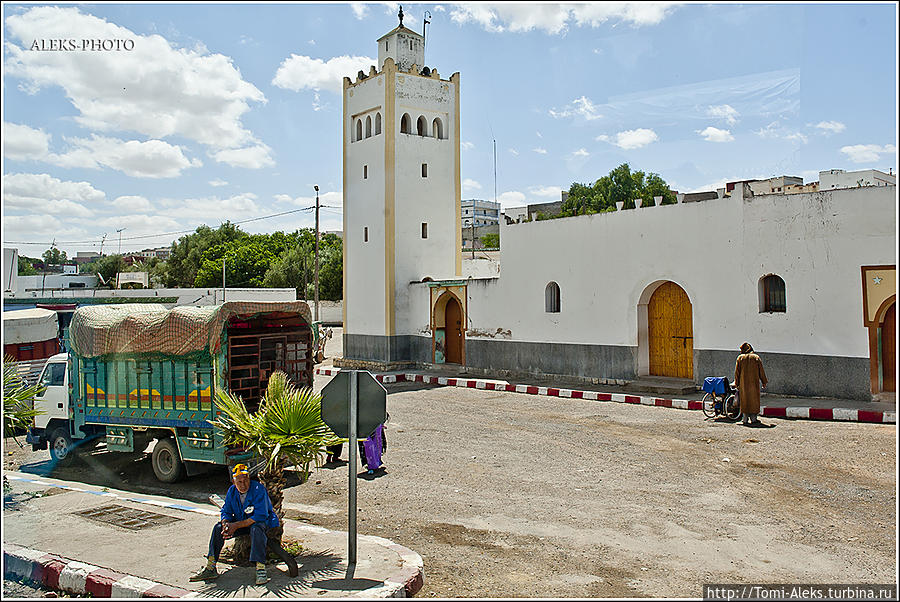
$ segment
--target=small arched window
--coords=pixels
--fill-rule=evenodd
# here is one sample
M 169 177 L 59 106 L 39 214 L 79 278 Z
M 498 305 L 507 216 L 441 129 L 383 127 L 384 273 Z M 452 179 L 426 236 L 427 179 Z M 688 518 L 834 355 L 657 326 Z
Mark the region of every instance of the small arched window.
M 375 123 L 375 135 L 377 135 L 381 134 L 382 126 L 382 120 L 380 112 L 378 112 L 377 114 L 376 112 Z
M 371 116 L 367 116 L 366 119 L 365 131 L 366 133 L 366 138 L 368 138 L 372 136 L 372 121 Z
M 411 119 L 408 113 L 404 113 L 401 119 L 401 133 L 411 134 Z
M 433 122 L 432 127 L 433 137 L 439 139 L 443 139 L 442 123 L 439 118 L 435 118 Z
M 761 278 L 759 284 L 759 291 L 760 313 L 782 313 L 786 312 L 786 292 L 784 280 L 779 276 L 772 274 Z
M 356 123 L 356 139 L 357 141 L 362 139 L 362 120 L 358 119 Z
M 545 288 L 545 312 L 550 313 L 560 313 L 560 286 L 555 282 L 551 281 Z
M 417 135 L 422 136 L 427 136 L 427 122 L 424 116 L 420 116 L 417 121 Z

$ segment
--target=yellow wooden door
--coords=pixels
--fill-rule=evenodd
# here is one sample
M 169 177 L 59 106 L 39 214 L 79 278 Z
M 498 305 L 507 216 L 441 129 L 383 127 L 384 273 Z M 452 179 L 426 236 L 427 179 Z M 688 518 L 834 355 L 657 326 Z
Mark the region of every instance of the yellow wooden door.
M 648 323 L 650 374 L 655 375 L 693 379 L 693 369 L 692 307 L 687 295 L 681 287 L 671 282 L 666 282 L 652 294 L 648 307 Z

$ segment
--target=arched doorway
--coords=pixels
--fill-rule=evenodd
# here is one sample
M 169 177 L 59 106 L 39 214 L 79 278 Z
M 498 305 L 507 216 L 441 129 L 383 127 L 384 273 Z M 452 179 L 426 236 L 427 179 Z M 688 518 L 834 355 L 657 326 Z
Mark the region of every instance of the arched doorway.
M 896 369 L 895 365 L 896 359 L 896 303 L 893 303 L 886 311 L 883 317 L 881 325 L 881 336 L 880 340 L 881 356 L 882 385 L 881 390 L 885 392 L 896 392 Z
M 448 299 L 445 310 L 445 363 L 462 364 L 462 359 L 463 340 L 462 317 L 462 312 L 458 301 L 453 297 Z
M 692 305 L 685 291 L 674 282 L 664 282 L 653 293 L 649 301 L 647 313 L 649 357 L 649 371 L 651 375 L 693 379 L 693 352 Z

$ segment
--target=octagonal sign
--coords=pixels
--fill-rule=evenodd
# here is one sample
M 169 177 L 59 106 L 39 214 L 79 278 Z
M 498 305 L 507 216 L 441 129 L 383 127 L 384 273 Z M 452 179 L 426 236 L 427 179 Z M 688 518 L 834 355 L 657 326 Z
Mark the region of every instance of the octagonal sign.
M 354 372 L 358 374 L 357 394 L 358 398 L 357 425 L 357 436 L 361 439 L 366 438 L 373 433 L 377 426 L 384 423 L 386 419 L 386 390 L 369 371 L 347 371 L 342 370 L 321 390 L 321 418 L 338 437 L 349 437 L 350 376 Z

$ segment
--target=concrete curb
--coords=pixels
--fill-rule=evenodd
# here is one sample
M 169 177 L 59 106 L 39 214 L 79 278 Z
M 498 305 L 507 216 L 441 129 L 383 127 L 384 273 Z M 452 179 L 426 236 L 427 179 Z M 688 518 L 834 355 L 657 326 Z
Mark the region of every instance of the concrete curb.
M 698 400 L 675 399 L 579 390 L 497 382 L 479 379 L 464 379 L 409 373 L 399 374 L 375 374 L 376 379 L 384 383 L 410 382 L 503 391 L 534 395 L 626 403 L 690 410 L 702 410 L 702 403 Z M 789 406 L 779 407 L 762 405 L 760 416 L 798 419 L 896 424 L 896 413 L 842 408 L 821 408 L 802 406 Z M 317 368 L 315 373 L 325 376 L 335 376 L 341 369 L 329 368 Z
M 90 593 L 95 597 L 200 597 L 195 592 L 153 582 L 133 576 L 120 574 L 106 569 L 4 542 L 4 572 L 35 580 L 51 588 L 78 594 Z M 372 598 L 394 598 L 413 597 L 424 586 L 424 563 L 422 557 L 412 550 L 385 538 L 368 535 L 358 535 L 358 539 L 366 540 L 396 552 L 402 561 L 399 570 L 384 580 L 384 585 L 359 592 L 355 597 Z M 138 496 L 125 496 L 110 492 L 99 491 L 61 484 L 11 473 L 6 473 L 9 479 L 145 504 L 197 513 L 217 517 L 219 512 L 203 507 L 179 503 L 170 503 Z M 336 533 L 346 537 L 346 531 L 334 531 L 285 519 L 285 528 L 316 533 Z
M 120 573 L 96 566 L 5 542 L 3 551 L 4 575 L 12 575 L 38 582 L 51 589 L 80 595 L 89 594 L 97 598 L 168 598 L 197 597 L 197 593 L 179 588 Z

